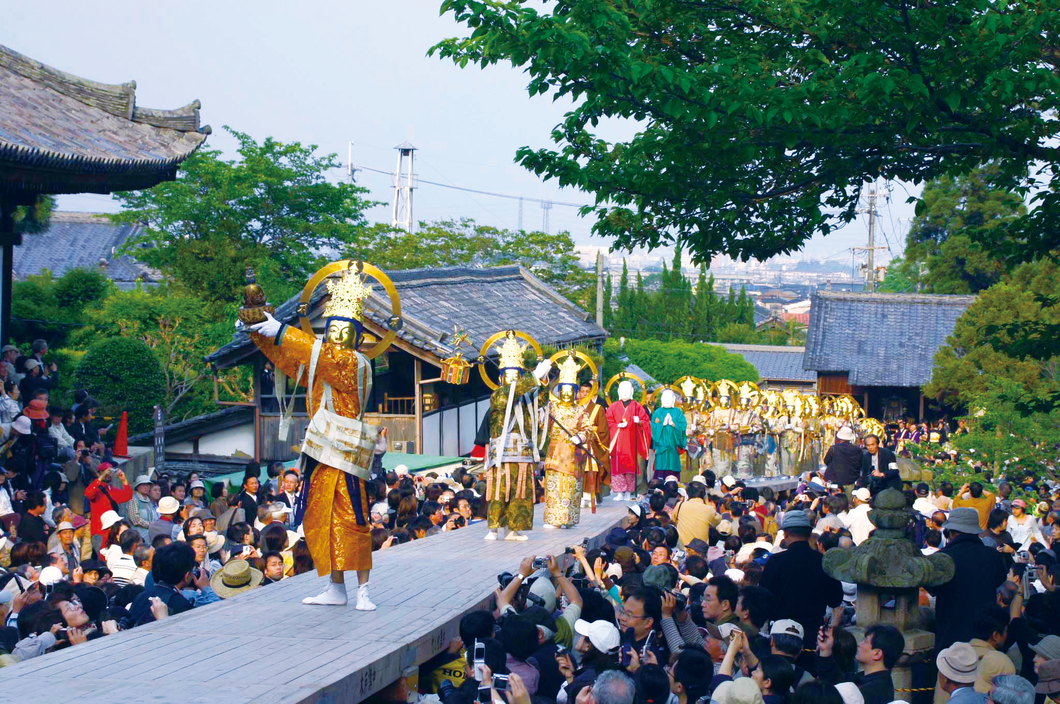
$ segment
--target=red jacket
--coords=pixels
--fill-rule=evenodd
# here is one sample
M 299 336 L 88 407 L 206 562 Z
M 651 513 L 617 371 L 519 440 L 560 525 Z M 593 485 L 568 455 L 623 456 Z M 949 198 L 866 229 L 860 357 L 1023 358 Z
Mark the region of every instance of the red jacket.
M 110 498 L 104 492 L 99 477 L 84 489 L 84 498 L 90 502 L 91 517 L 90 528 L 91 535 L 105 535 L 101 527 L 101 517 L 104 512 L 117 508 L 111 504 L 111 500 L 118 505 L 133 499 L 133 488 L 126 483 L 119 489 L 110 484 L 106 490 Z

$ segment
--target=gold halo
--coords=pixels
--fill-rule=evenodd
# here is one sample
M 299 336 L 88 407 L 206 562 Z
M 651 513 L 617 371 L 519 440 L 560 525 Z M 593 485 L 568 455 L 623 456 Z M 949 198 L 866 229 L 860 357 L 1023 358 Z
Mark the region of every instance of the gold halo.
M 659 399 L 663 391 L 668 389 L 672 391 L 676 394 L 678 401 L 683 401 L 684 395 L 682 390 L 671 384 L 667 384 L 659 387 L 650 395 L 648 400 L 651 405 L 656 408 L 658 407 Z M 680 403 L 675 401 L 675 406 L 681 407 L 683 410 L 684 406 Z
M 683 389 L 684 381 L 689 380 L 695 385 L 695 389 L 692 394 L 693 402 L 686 404 L 689 408 L 696 411 L 701 410 L 710 398 L 710 389 L 706 382 L 694 376 L 686 375 L 674 382 L 673 386 L 682 389 L 681 393 L 682 397 L 687 397 Z
M 725 409 L 728 410 L 738 408 L 739 390 L 738 385 L 727 379 L 720 379 L 713 384 L 710 389 L 711 401 L 711 405 L 712 409 L 721 407 L 720 400 L 721 396 L 727 396 L 730 400 L 730 405 Z
M 572 349 L 562 350 L 555 353 L 549 358 L 553 365 L 557 364 L 559 360 L 572 355 L 582 361 L 582 363 L 579 368 L 579 373 L 587 367 L 592 370 L 591 384 L 592 382 L 592 389 L 590 395 L 586 397 L 585 401 L 578 405 L 587 405 L 599 394 L 599 376 L 597 368 L 594 362 L 587 354 L 580 350 Z M 557 398 L 554 393 L 554 389 L 558 382 L 558 379 L 549 384 L 549 391 L 550 397 Z
M 641 391 L 641 397 L 640 402 L 643 406 L 648 400 L 648 394 L 646 385 L 642 379 L 635 375 L 626 371 L 622 371 L 609 379 L 604 388 L 604 398 L 611 404 L 610 392 L 614 384 L 623 380 L 634 380 L 640 385 Z
M 536 340 L 526 333 L 516 330 L 507 330 L 496 333 L 486 340 L 479 352 L 478 366 L 480 375 L 484 383 L 490 388 L 494 390 L 501 388 L 501 384 L 493 381 L 489 376 L 486 370 L 485 359 L 491 347 L 497 342 L 505 338 L 508 332 L 512 332 L 517 337 L 527 341 L 530 347 L 536 352 L 538 361 L 543 360 L 543 352 L 541 347 Z
M 370 264 L 353 260 L 340 260 L 326 265 L 316 272 L 303 289 L 298 309 L 301 329 L 309 335 L 315 336 L 311 321 L 308 315 L 308 306 L 317 287 L 328 277 L 338 272 L 352 268 L 357 268 L 365 274 L 374 278 L 384 287 L 390 299 L 391 305 L 391 316 L 387 331 L 380 340 L 367 349 L 359 352 L 369 359 L 374 359 L 386 351 L 395 340 L 402 323 L 400 297 L 392 281 L 382 270 Z

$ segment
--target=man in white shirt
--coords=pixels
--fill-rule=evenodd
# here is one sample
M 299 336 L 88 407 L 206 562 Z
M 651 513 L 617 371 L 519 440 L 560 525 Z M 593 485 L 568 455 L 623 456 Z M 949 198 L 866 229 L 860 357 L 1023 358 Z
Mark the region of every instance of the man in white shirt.
M 863 487 L 855 490 L 852 494 L 854 506 L 848 513 L 847 522 L 855 545 L 859 545 L 866 540 L 875 528 L 868 515 L 871 510 L 871 493 L 869 489 Z
M 930 489 L 927 483 L 922 482 L 917 485 L 915 490 L 917 497 L 912 506 L 913 510 L 918 512 L 923 515 L 926 519 L 930 519 L 934 513 L 938 510 L 936 503 L 930 497 Z

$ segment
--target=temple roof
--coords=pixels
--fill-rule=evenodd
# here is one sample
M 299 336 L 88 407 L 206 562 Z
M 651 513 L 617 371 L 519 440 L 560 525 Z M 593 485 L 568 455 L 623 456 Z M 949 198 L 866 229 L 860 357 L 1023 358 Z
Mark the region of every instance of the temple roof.
M 932 375 L 935 354 L 953 331 L 957 320 L 977 297 L 968 295 L 933 295 L 886 293 L 858 293 L 835 291 L 819 291 L 813 294 L 804 361 L 805 369 L 819 372 L 846 372 L 850 385 L 915 387 L 927 383 Z
M 454 353 L 449 339 L 456 325 L 467 333 L 474 350 L 464 348 L 464 357 L 474 357 L 487 338 L 497 332 L 512 328 L 526 332 L 543 345 L 565 346 L 577 344 L 595 344 L 607 338 L 607 332 L 595 324 L 591 317 L 523 267 L 511 265 L 490 268 L 448 267 L 387 272 L 400 295 L 404 325 L 398 335 L 398 339 L 439 359 Z M 255 353 L 257 348 L 245 333 L 235 333 L 232 341 L 207 357 L 206 361 L 220 368 L 228 367 Z M 389 315 L 389 300 L 374 292 L 366 303 L 366 320 L 381 331 Z M 275 317 L 282 322 L 297 324 L 298 296 L 277 307 Z M 326 296 L 326 287 L 322 285 L 315 291 L 310 304 L 310 318 L 317 321 Z
M 162 181 L 175 179 L 177 166 L 200 146 L 211 130 L 199 125 L 199 101 L 174 110 L 157 110 L 135 106 L 135 81 L 113 86 L 84 79 L 45 65 L 0 45 L 0 193 L 44 193 L 109 192 L 150 187 Z

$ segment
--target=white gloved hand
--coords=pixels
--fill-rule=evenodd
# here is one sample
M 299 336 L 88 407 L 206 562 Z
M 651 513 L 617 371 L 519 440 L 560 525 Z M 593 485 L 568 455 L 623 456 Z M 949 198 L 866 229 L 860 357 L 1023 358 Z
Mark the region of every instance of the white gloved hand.
M 626 428 L 628 425 L 627 421 L 624 420 L 619 423 L 617 427 L 620 428 Z
M 546 379 L 552 367 L 552 361 L 549 359 L 545 359 L 536 366 L 533 372 L 533 376 L 540 382 Z
M 581 445 L 583 441 L 580 435 L 574 435 L 571 439 L 572 444 L 576 446 L 580 446 Z
M 251 331 L 262 335 L 268 338 L 274 338 L 280 331 L 282 324 L 269 313 L 265 311 L 266 321 L 250 326 Z
M 633 422 L 636 424 L 640 424 L 641 422 L 641 418 L 638 416 L 634 416 L 633 418 Z

